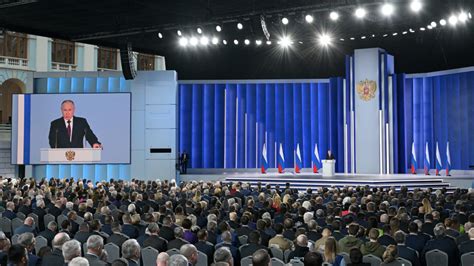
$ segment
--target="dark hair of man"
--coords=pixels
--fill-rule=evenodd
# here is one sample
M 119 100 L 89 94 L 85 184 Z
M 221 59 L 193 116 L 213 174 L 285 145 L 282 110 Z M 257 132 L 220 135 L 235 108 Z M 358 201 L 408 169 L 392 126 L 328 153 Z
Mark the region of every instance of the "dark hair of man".
M 244 225 L 248 225 L 249 219 L 250 218 L 246 215 L 243 215 L 241 219 L 241 224 Z
M 208 235 L 207 230 L 203 229 L 202 229 L 197 232 L 197 236 L 199 240 L 204 240 L 202 241 L 206 240 L 206 239 Z
M 260 240 L 260 234 L 259 232 L 255 230 L 250 233 L 249 234 L 248 239 L 248 243 L 250 243 L 259 244 Z
M 321 266 L 323 262 L 323 260 L 322 255 L 316 252 L 308 252 L 304 257 L 304 265 L 307 266 Z
M 273 229 L 275 230 L 276 234 L 282 234 L 283 232 L 283 225 L 279 223 L 277 223 L 273 225 Z
M 27 256 L 26 249 L 21 245 L 17 244 L 11 246 L 8 251 L 8 259 L 9 263 L 16 265 L 22 262 L 22 259 Z
M 252 265 L 255 266 L 268 266 L 270 261 L 270 257 L 268 253 L 265 249 L 259 249 L 253 254 L 252 259 Z
M 348 228 L 348 231 L 349 235 L 355 236 L 355 234 L 356 236 L 359 230 L 359 225 L 355 224 L 350 224 Z
M 418 233 L 418 225 L 414 222 L 410 222 L 408 226 L 408 229 L 410 233 Z
M 186 218 L 184 219 L 183 219 L 182 223 L 182 227 L 185 229 L 191 229 L 192 225 L 192 223 L 190 219 Z
M 361 264 L 363 261 L 363 255 L 359 248 L 354 248 L 352 249 L 351 249 L 349 254 L 350 260 L 352 264 Z

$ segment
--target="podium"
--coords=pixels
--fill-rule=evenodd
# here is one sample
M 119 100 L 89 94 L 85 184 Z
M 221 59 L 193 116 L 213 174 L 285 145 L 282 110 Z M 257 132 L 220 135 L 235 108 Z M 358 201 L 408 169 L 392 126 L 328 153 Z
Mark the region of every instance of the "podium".
M 325 177 L 333 177 L 335 173 L 335 160 L 322 160 L 323 167 L 323 171 L 322 176 Z
M 86 148 L 55 148 L 57 149 L 49 148 L 41 148 L 40 151 L 40 160 L 42 163 L 73 164 L 84 164 L 97 163 L 101 161 L 101 155 L 102 149 Z

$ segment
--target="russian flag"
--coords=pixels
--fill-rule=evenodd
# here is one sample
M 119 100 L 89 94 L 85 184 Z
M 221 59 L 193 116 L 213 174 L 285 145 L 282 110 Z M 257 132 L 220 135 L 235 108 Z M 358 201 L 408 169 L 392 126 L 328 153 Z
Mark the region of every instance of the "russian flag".
M 285 166 L 285 161 L 283 149 L 281 142 L 280 144 L 278 158 L 278 172 L 283 174 Z
M 300 172 L 302 168 L 302 163 L 301 154 L 299 146 L 299 144 L 297 144 L 296 153 L 295 161 L 296 159 L 295 167 L 295 171 L 296 173 L 300 173 Z
M 441 171 L 442 167 L 442 163 L 440 154 L 438 144 L 438 142 L 436 142 L 436 176 L 437 176 L 441 175 L 438 173 Z
M 449 148 L 449 140 L 447 143 L 446 154 L 447 158 L 446 165 L 446 176 L 450 176 L 449 172 L 451 167 L 450 153 Z
M 261 172 L 265 174 L 268 168 L 267 152 L 266 147 L 266 143 L 264 143 L 262 150 L 261 167 Z
M 429 153 L 428 142 L 426 142 L 425 149 L 425 154 L 424 165 L 424 169 L 425 175 L 429 175 L 430 163 L 430 158 Z
M 411 172 L 412 174 L 416 174 L 416 169 L 418 168 L 415 149 L 414 141 L 412 144 L 412 153 L 411 168 Z
M 318 149 L 317 143 L 316 142 L 314 149 L 313 155 L 312 157 L 313 169 L 313 173 L 318 173 L 318 170 L 321 169 L 321 162 Z

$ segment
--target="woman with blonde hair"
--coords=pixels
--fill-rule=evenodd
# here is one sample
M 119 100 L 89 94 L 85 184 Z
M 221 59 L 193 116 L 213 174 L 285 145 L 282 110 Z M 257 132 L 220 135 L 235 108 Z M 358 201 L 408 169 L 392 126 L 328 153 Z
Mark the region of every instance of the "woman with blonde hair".
M 424 198 L 422 201 L 422 206 L 423 214 L 431 213 L 433 210 L 430 202 L 428 198 Z
M 330 263 L 334 266 L 344 266 L 347 264 L 346 263 L 343 256 L 336 254 L 338 253 L 337 242 L 334 237 L 328 237 L 328 238 L 325 243 L 324 252 L 324 262 Z
M 384 266 L 399 266 L 400 264 L 396 259 L 398 255 L 397 247 L 394 245 L 389 245 L 384 253 L 382 258 L 383 260 L 383 262 L 379 265 Z
M 281 196 L 280 198 L 279 194 L 275 193 L 274 197 L 273 195 L 273 200 L 272 200 L 273 202 L 272 207 L 278 214 L 281 210 Z

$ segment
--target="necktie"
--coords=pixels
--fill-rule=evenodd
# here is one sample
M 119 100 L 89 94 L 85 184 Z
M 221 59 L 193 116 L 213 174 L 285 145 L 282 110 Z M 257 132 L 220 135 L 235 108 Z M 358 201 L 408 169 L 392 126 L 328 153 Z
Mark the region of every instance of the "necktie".
M 70 141 L 71 139 L 71 132 L 72 134 L 71 129 L 71 122 L 69 119 L 67 122 L 68 126 L 67 124 L 67 131 Z

